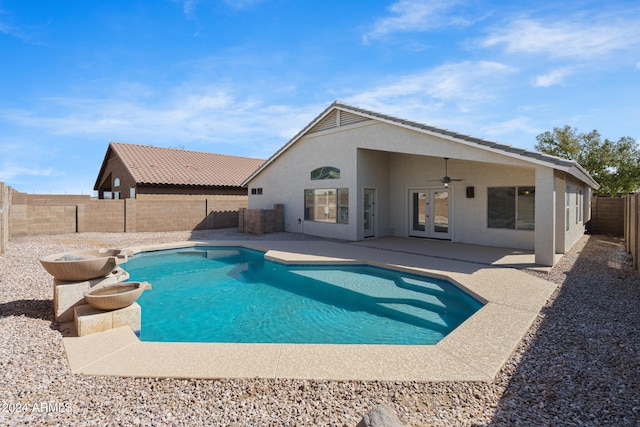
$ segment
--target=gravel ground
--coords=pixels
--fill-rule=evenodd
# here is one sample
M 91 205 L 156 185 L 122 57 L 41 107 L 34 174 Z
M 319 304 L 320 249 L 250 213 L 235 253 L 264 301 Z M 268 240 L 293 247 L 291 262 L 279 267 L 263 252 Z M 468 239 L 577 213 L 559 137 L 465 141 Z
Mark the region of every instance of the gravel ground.
M 53 321 L 52 304 L 52 279 L 37 262 L 40 257 L 58 252 L 99 247 L 119 247 L 190 239 L 247 239 L 232 229 L 190 233 L 79 234 L 14 238 L 0 261 L 0 425 L 193 425 L 274 426 L 313 425 L 355 426 L 365 413 L 382 402 L 391 406 L 406 426 L 636 426 L 640 425 L 640 275 L 633 271 L 619 239 L 586 235 L 549 274 L 537 274 L 560 285 L 519 347 L 492 383 L 459 382 L 451 383 L 307 381 L 282 379 L 204 380 L 148 379 L 78 376 L 69 372 L 60 332 Z M 255 239 L 311 239 L 304 236 L 292 234 L 270 234 Z

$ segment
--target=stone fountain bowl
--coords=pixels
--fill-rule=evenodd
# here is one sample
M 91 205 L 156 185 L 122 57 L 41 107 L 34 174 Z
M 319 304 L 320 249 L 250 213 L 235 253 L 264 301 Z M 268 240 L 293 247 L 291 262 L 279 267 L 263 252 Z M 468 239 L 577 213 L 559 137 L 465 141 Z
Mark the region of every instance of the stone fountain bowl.
M 97 249 L 91 250 L 77 251 L 47 256 L 40 259 L 40 262 L 47 272 L 54 276 L 55 279 L 63 281 L 83 281 L 97 278 L 105 276 L 112 272 L 119 263 L 126 262 L 129 254 L 117 249 Z
M 134 303 L 140 296 L 144 290 L 151 290 L 151 285 L 147 282 L 118 282 L 118 283 L 107 285 L 103 287 L 93 289 L 84 293 L 85 301 L 93 307 L 102 310 L 114 310 L 127 307 Z

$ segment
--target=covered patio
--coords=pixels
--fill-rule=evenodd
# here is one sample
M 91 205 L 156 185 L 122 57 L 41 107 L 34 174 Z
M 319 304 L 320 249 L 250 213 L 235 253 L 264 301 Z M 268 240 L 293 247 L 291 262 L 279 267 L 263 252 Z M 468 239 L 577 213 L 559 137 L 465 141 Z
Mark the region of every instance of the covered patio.
M 487 265 L 548 272 L 552 267 L 536 264 L 536 256 L 534 251 L 459 243 L 435 239 L 409 238 L 390 236 L 350 243 L 354 245 L 385 250 L 394 252 L 438 258 Z M 555 262 L 559 261 L 563 254 L 556 253 Z

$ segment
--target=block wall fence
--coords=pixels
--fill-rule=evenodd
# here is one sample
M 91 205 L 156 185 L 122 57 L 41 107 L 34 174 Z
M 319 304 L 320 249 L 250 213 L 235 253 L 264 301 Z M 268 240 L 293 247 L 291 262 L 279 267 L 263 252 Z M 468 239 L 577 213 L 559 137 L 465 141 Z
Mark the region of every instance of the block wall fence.
M 239 231 L 244 233 L 259 234 L 257 235 L 284 231 L 284 205 L 280 204 L 276 204 L 272 210 L 262 209 L 251 209 L 241 208 L 239 211 L 239 219 L 238 223 Z
M 36 195 L 21 193 L 0 182 L 0 254 L 4 251 L 11 238 L 20 236 L 61 234 L 83 232 L 150 232 L 183 231 L 238 227 L 239 209 L 247 207 L 247 196 L 210 196 L 203 198 L 189 196 L 166 198 L 123 199 L 117 200 L 94 199 L 87 195 Z
M 591 200 L 591 219 L 587 224 L 587 229 L 590 234 L 599 234 L 615 236 L 624 236 L 624 213 L 625 197 L 593 197 Z
M 109 200 L 94 199 L 87 195 L 32 195 L 18 192 L 0 181 L 0 254 L 4 252 L 10 239 L 17 236 L 59 234 L 82 232 L 159 232 L 238 227 L 240 232 L 258 234 L 283 231 L 283 204 L 275 205 L 273 210 L 257 209 L 247 209 L 247 196 L 211 196 L 207 198 L 196 198 L 189 196 L 178 198 L 156 198 Z M 640 193 L 618 198 L 594 197 L 591 204 L 592 218 L 586 226 L 591 234 L 606 234 L 624 237 L 626 250 L 634 257 L 634 268 L 638 268 L 640 253 Z

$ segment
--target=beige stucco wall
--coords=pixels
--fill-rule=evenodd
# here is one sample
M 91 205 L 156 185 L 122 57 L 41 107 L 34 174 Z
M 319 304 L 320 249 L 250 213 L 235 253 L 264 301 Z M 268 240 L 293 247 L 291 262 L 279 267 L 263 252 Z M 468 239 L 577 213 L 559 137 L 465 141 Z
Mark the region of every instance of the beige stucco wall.
M 487 149 L 375 121 L 369 121 L 306 135 L 281 154 L 274 164 L 264 170 L 251 181 L 249 187 L 249 208 L 269 209 L 277 202 L 285 205 L 285 230 L 352 240 L 363 240 L 361 220 L 364 188 L 376 189 L 375 223 L 376 237 L 388 235 L 407 236 L 409 232 L 409 193 L 410 189 L 443 188 L 438 181 L 444 174 L 444 157 L 449 157 L 448 172 L 449 177 L 465 179 L 451 184 L 453 197 L 452 240 L 458 242 L 518 248 L 532 250 L 543 242 L 547 252 L 546 259 L 552 259 L 550 251 L 565 252 L 584 232 L 584 224 L 588 219 L 588 187 L 564 173 L 558 173 L 543 162 L 527 161 L 499 150 Z M 499 186 L 536 186 L 536 200 L 545 200 L 542 206 L 536 206 L 536 214 L 549 220 L 538 231 L 524 230 L 492 229 L 487 227 L 487 188 Z M 313 188 L 349 188 L 349 225 L 304 221 L 304 190 Z M 565 222 L 562 214 L 565 181 L 582 186 L 585 202 L 583 220 L 578 224 L 570 224 L 569 231 L 564 232 Z M 316 181 L 310 180 L 310 172 L 320 166 L 333 166 L 341 169 L 341 179 Z M 466 187 L 474 187 L 474 198 L 466 198 Z M 263 188 L 263 195 L 251 195 L 251 188 Z
M 351 143 L 343 138 L 347 136 L 344 132 L 330 134 L 337 137 L 327 137 L 325 133 L 306 136 L 279 157 L 276 167 L 269 168 L 255 178 L 249 185 L 249 209 L 272 209 L 275 204 L 280 203 L 284 205 L 284 231 L 301 232 L 313 235 L 320 235 L 333 238 L 357 239 L 357 223 L 355 219 L 357 214 L 358 195 L 356 190 L 357 180 L 357 164 L 356 151 Z M 349 224 L 342 224 L 304 221 L 304 189 L 349 188 Z M 312 181 L 310 177 L 311 171 L 322 166 L 338 167 L 341 171 L 340 179 L 318 180 Z M 263 195 L 252 195 L 251 188 L 263 188 Z
M 358 160 L 358 184 L 357 188 L 358 192 L 357 203 L 354 207 L 352 215 L 354 219 L 363 217 L 364 201 L 364 189 L 374 189 L 373 224 L 374 236 L 383 236 L 393 234 L 391 219 L 391 210 L 388 203 L 391 193 L 390 170 L 390 156 L 388 152 L 359 149 L 357 152 Z M 356 240 L 362 240 L 364 236 L 363 226 L 359 226 L 356 231 Z
M 448 172 L 450 177 L 465 179 L 461 182 L 454 182 L 448 187 L 452 190 L 453 216 L 451 223 L 453 241 L 473 244 L 496 245 L 526 249 L 534 249 L 534 232 L 530 230 L 491 229 L 487 227 L 487 196 L 489 187 L 510 186 L 533 186 L 535 180 L 534 169 L 510 166 L 499 166 L 489 163 L 451 159 L 449 163 Z M 444 174 L 444 162 L 441 158 L 395 154 L 391 156 L 391 180 L 394 184 L 394 190 L 391 195 L 391 226 L 396 236 L 407 236 L 410 225 L 409 190 L 421 188 L 442 188 L 441 183 L 429 181 L 441 178 Z M 474 187 L 474 198 L 466 198 L 466 187 Z
M 560 248 L 556 248 L 559 253 L 566 253 L 585 232 L 585 224 L 590 218 L 590 208 L 591 194 L 585 185 L 572 177 L 567 176 L 564 181 L 564 188 L 562 189 L 563 199 L 566 203 L 567 198 L 566 189 L 568 185 L 569 189 L 569 225 L 569 230 L 567 230 L 566 222 L 563 222 L 563 226 L 559 231 L 565 233 L 565 237 L 564 246 Z M 565 204 L 561 205 L 562 214 L 566 220 L 567 209 Z M 577 189 L 582 191 L 582 204 L 579 203 L 579 198 L 576 194 Z M 582 215 L 581 219 L 577 214 L 579 209 L 582 209 Z

